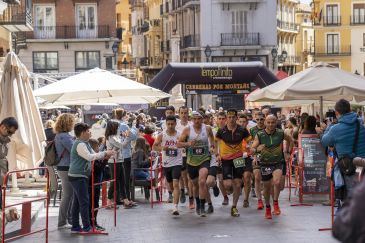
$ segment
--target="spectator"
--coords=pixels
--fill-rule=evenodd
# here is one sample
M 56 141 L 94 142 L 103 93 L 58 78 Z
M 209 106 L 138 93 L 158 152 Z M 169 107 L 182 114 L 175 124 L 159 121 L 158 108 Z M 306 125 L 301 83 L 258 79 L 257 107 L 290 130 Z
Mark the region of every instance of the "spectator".
M 90 211 L 89 209 L 90 224 L 92 225 L 94 224 L 96 229 L 100 231 L 105 231 L 105 228 L 104 228 L 97 223 L 97 220 L 98 210 L 94 210 L 94 221 L 93 223 L 92 212 L 92 201 L 94 201 L 94 208 L 99 208 L 99 203 L 101 187 L 100 185 L 96 185 L 94 188 L 94 197 L 92 197 L 92 178 L 89 178 L 89 205 Z M 101 160 L 95 160 L 94 163 L 94 184 L 102 182 L 103 175 L 103 171 L 107 161 Z M 92 139 L 90 139 L 89 142 L 90 146 L 91 146 L 95 153 L 99 153 L 99 145 L 100 147 L 98 140 Z
M 5 174 L 8 172 L 8 162 L 7 158 L 8 150 L 8 143 L 11 141 L 10 138 L 17 130 L 18 128 L 18 124 L 17 120 L 13 117 L 8 117 L 1 121 L 0 126 L 0 157 L 0 184 L 2 185 Z M 2 190 L 0 190 L 0 209 L 2 209 Z
M 59 209 L 58 224 L 58 228 L 71 228 L 72 221 L 71 216 L 71 208 L 73 197 L 73 193 L 71 185 L 68 179 L 68 174 L 70 163 L 70 157 L 71 151 L 74 141 L 73 137 L 70 134 L 73 128 L 75 121 L 75 116 L 69 113 L 64 113 L 57 118 L 54 129 L 56 134 L 55 139 L 55 143 L 57 154 L 61 156 L 59 164 L 57 166 L 57 174 L 61 181 L 62 191 L 62 195 Z
M 304 120 L 303 125 L 303 129 L 301 130 L 301 134 L 317 134 L 316 127 L 316 118 L 313 116 L 309 116 Z
M 153 133 L 155 132 L 152 126 L 148 125 L 150 126 L 146 126 L 144 130 L 144 134 L 143 136 L 144 138 L 148 143 L 150 147 L 151 150 L 152 148 L 153 143 L 154 145 L 155 138 L 153 137 Z
M 72 206 L 72 224 L 71 233 L 86 233 L 91 231 L 91 228 L 89 214 L 88 179 L 91 173 L 91 161 L 101 159 L 109 159 L 115 152 L 110 150 L 105 152 L 95 153 L 94 152 L 88 142 L 91 137 L 90 127 L 85 123 L 77 123 L 74 128 L 74 131 L 77 138 L 72 147 L 71 152 L 71 160 L 68 174 L 71 185 L 73 189 L 74 196 Z M 83 225 L 82 230 L 79 221 L 79 215 L 80 213 Z
M 149 157 L 149 153 L 148 144 L 146 144 L 146 140 L 143 138 L 137 138 L 134 150 L 133 149 L 132 160 L 132 167 L 135 168 L 147 168 L 150 166 Z M 147 171 L 143 170 L 133 170 L 133 176 L 139 179 L 143 180 L 148 178 L 149 177 L 149 173 Z
M 331 146 L 335 147 L 335 155 L 336 159 L 335 166 L 335 172 L 339 170 L 339 166 L 336 166 L 338 160 L 348 155 L 350 158 L 359 157 L 365 157 L 365 130 L 364 125 L 362 120 L 357 118 L 357 114 L 351 111 L 350 103 L 342 98 L 341 100 L 337 101 L 335 105 L 335 111 L 338 118 L 338 123 L 329 125 L 324 132 L 324 134 L 321 140 L 322 144 L 326 147 Z M 337 199 L 343 199 L 350 193 L 357 181 L 356 175 L 347 176 L 345 175 L 343 176 L 344 182 L 344 186 L 345 192 Z M 357 122 L 359 122 L 359 135 L 357 144 L 355 147 L 355 153 L 353 153 L 353 146 L 355 138 Z M 335 179 L 335 184 L 337 183 Z

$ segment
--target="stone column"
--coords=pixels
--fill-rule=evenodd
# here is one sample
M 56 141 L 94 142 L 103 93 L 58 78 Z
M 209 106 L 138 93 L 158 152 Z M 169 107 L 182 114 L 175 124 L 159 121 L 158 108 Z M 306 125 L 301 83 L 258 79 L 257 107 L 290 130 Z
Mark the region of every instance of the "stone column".
M 185 100 L 182 94 L 181 88 L 181 84 L 177 84 L 171 91 L 171 95 L 173 96 L 169 99 L 169 104 L 175 107 L 176 110 L 181 106 L 185 105 Z M 177 32 L 173 34 L 172 35 L 170 40 L 171 52 L 171 62 L 180 62 L 180 37 L 178 33 Z

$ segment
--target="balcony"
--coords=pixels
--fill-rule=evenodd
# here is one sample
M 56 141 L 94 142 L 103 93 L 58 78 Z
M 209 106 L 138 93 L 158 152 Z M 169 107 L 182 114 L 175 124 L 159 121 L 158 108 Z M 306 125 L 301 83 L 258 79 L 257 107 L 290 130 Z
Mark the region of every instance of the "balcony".
M 301 57 L 297 56 L 287 56 L 287 57 L 284 62 L 284 60 L 279 60 L 279 64 L 281 62 L 284 66 L 287 65 L 297 65 L 301 63 Z
M 149 23 L 145 21 L 140 28 L 140 30 L 143 34 L 144 33 L 149 31 Z
M 111 38 L 110 29 L 108 25 L 101 25 L 99 26 L 93 26 L 96 28 L 90 29 L 86 29 L 82 26 L 35 26 L 33 32 L 26 32 L 27 39 L 84 39 L 107 38 Z
M 198 47 L 200 46 L 200 36 L 198 35 L 187 35 L 189 36 L 184 36 L 182 39 L 181 48 Z
M 355 16 L 350 16 L 350 24 L 353 25 L 365 25 L 365 15 L 353 15 Z
M 182 5 L 183 7 L 188 6 L 198 5 L 200 4 L 200 0 L 182 0 Z
M 140 65 L 141 67 L 145 67 L 149 66 L 149 62 L 150 64 L 149 59 L 148 57 L 142 57 L 144 58 L 140 58 Z
M 22 0 L 20 4 L 21 5 L 15 4 L 8 4 L 8 8 L 5 9 L 0 16 L 0 25 L 11 32 L 26 31 L 31 31 L 33 30 L 32 25 L 33 21 L 32 16 L 32 1 L 30 0 Z
M 341 46 L 334 46 L 330 47 L 320 46 L 315 46 L 314 50 L 313 48 L 311 54 L 315 56 L 316 57 L 327 57 L 346 56 L 351 56 L 351 45 L 343 45 Z
M 259 33 L 222 33 L 221 36 L 221 46 L 256 46 L 260 45 L 260 37 Z
M 277 27 L 281 29 L 282 30 L 287 31 L 298 32 L 299 30 L 299 25 L 292 22 L 282 21 L 278 19 L 277 20 Z
M 323 24 L 323 26 L 340 26 L 341 24 L 341 16 L 323 16 L 321 20 L 316 20 L 314 21 L 314 25 L 319 25 Z

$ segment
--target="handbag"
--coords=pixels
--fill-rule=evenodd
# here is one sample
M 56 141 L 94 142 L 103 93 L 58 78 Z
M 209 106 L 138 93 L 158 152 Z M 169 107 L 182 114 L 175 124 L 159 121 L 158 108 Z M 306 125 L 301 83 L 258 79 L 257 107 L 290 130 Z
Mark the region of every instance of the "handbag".
M 351 176 L 355 174 L 356 170 L 356 167 L 353 162 L 353 158 L 356 153 L 356 148 L 359 136 L 360 124 L 358 120 L 357 119 L 356 127 L 355 138 L 353 143 L 352 152 L 352 156 L 350 156 L 346 155 L 341 158 L 338 159 L 338 165 L 342 173 L 347 176 Z

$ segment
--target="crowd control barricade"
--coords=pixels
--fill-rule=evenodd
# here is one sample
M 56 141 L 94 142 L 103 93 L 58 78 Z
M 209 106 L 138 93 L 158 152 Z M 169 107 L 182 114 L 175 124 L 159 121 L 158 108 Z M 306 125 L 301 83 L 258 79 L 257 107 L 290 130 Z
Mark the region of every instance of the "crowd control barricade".
M 291 201 L 292 190 L 293 188 L 295 189 L 295 193 L 294 194 L 299 190 L 299 174 L 300 166 L 298 163 L 298 156 L 300 148 L 296 147 L 293 147 L 291 151 L 288 165 L 288 169 L 289 177 L 288 175 L 289 183 L 288 181 L 289 191 L 289 196 L 288 200 Z M 294 162 L 296 159 L 297 163 L 295 165 Z M 294 182 L 293 179 L 293 170 L 294 172 Z
M 45 167 L 39 167 L 37 168 L 28 169 L 22 170 L 10 171 L 6 173 L 3 180 L 2 193 L 2 236 L 2 243 L 15 240 L 26 236 L 42 232 L 45 232 L 45 242 L 48 243 L 48 226 L 49 204 L 50 200 L 49 189 L 50 186 L 49 173 L 48 169 Z M 19 173 L 33 171 L 41 170 L 45 170 L 47 179 L 46 192 L 46 196 L 31 200 L 24 201 L 19 203 L 16 203 L 8 205 L 6 204 L 7 190 L 7 183 L 9 176 L 14 173 Z M 6 209 L 13 207 L 18 206 L 22 204 L 21 221 L 21 227 L 20 234 L 11 238 L 5 239 L 5 229 Z M 31 216 L 32 202 L 46 201 L 46 210 L 45 227 L 31 232 Z
M 91 231 L 86 234 L 107 235 L 108 235 L 108 233 L 104 231 L 97 230 L 96 228 L 95 215 L 95 211 L 100 209 L 113 207 L 114 213 L 114 225 L 116 228 L 116 213 L 117 207 L 116 200 L 117 196 L 116 183 L 116 161 L 114 158 L 113 166 L 114 170 L 113 171 L 113 179 L 103 181 L 99 182 L 95 182 L 95 161 L 92 161 L 92 171 L 91 180 L 92 196 L 91 203 L 92 213 L 91 211 L 92 217 L 92 231 Z M 95 204 L 94 200 L 95 194 L 95 187 L 97 186 L 101 186 L 102 202 L 102 206 L 97 208 L 95 208 Z M 107 201 L 107 183 L 113 183 L 113 202 L 108 204 Z
M 164 177 L 162 163 L 162 153 L 158 153 L 157 157 L 152 151 L 150 155 L 150 176 L 151 174 L 150 186 L 151 190 L 150 197 L 151 208 L 153 208 L 154 204 L 163 202 L 162 197 L 163 199 L 163 191 Z M 160 197 L 156 200 L 154 200 L 154 196 L 153 196 L 156 191 L 157 189 Z

